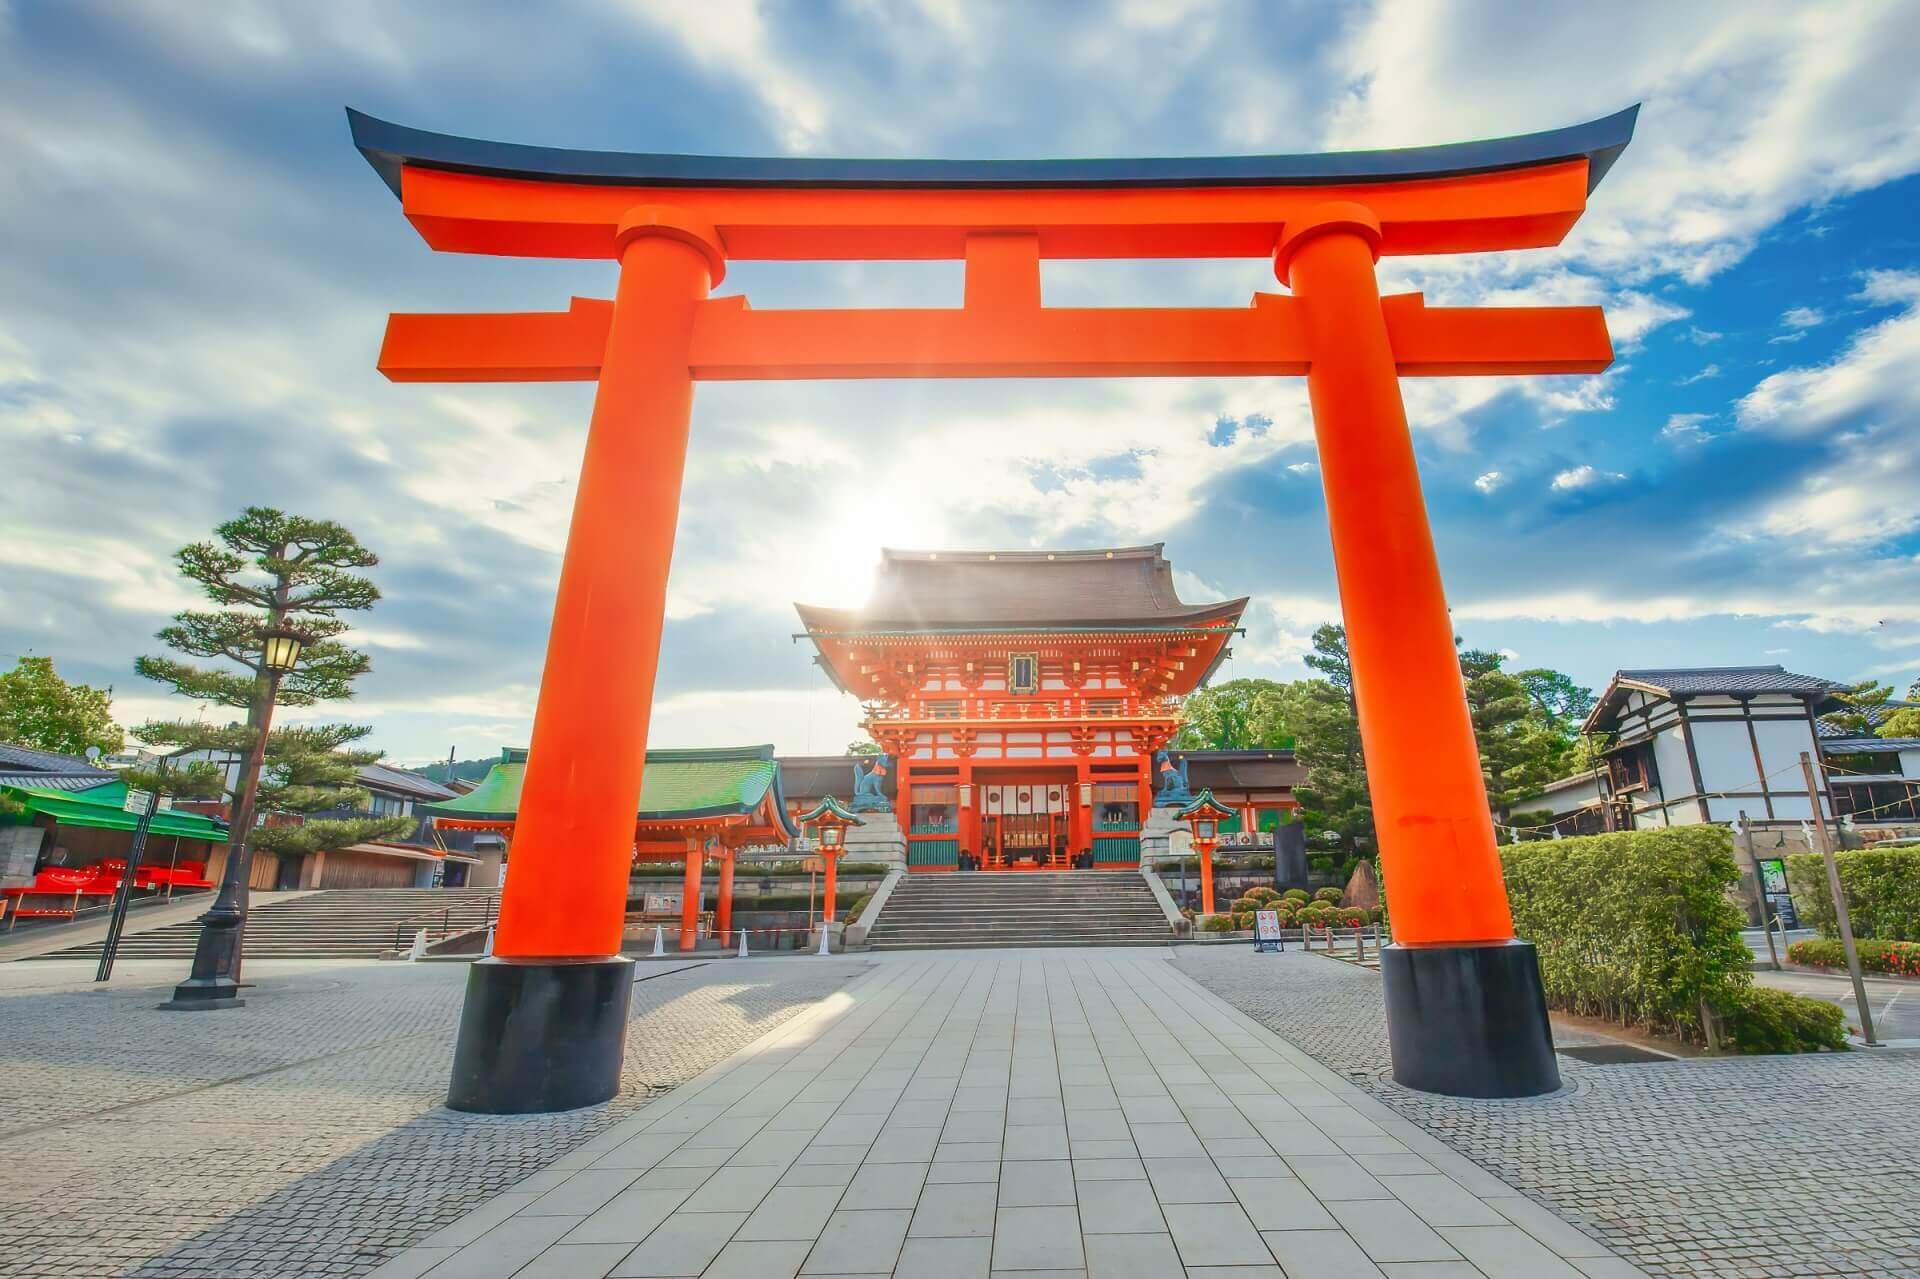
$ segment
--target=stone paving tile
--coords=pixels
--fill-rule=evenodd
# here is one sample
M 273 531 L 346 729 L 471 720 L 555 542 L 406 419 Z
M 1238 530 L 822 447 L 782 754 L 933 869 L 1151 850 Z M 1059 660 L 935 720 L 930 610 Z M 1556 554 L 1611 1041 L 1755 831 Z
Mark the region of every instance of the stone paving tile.
M 1445 1142 L 1440 1149 L 1413 1149 L 1437 1173 L 1401 1175 L 1342 1149 L 1444 1238 L 1452 1228 L 1501 1228 L 1512 1216 L 1524 1240 L 1538 1238 L 1560 1250 L 1574 1273 L 1595 1277 L 1644 1273 L 1688 1279 L 1798 1279 L 1802 1276 L 1920 1276 L 1920 1062 L 1920 1052 L 1901 1050 L 1598 1067 L 1561 1057 L 1566 1089 L 1546 1098 L 1490 1103 L 1435 1097 L 1398 1088 L 1383 1073 L 1388 1056 L 1378 975 L 1316 956 L 1193 947 L 1177 952 L 1178 969 L 1379 1102 L 1373 1121 L 1405 1142 L 1394 1123 Z M 1585 1259 L 1577 1250 L 1597 1240 L 1620 1256 Z M 1259 1127 L 1276 1149 L 1300 1136 Z
M 1144 1276 L 1312 1274 L 1323 1264 L 1377 1275 L 1366 1248 L 1394 1267 L 1459 1256 L 1446 1231 L 1477 1231 L 1469 1241 L 1491 1264 L 1561 1245 L 1594 1252 L 1592 1240 L 1554 1235 L 1555 1218 L 1531 1216 L 1510 1189 L 1384 1110 L 1184 979 L 1162 956 L 1095 952 L 1022 954 L 884 957 L 839 1000 L 792 1019 L 729 1060 L 711 1066 L 656 1103 L 609 1125 L 442 1233 L 435 1248 L 400 1254 L 375 1277 L 508 1274 L 525 1265 L 619 1276 L 946 1274 Z M 1422 1217 L 1470 1219 L 1431 1178 L 1476 1204 L 1488 1192 L 1513 1209 L 1444 1229 Z M 1419 1159 L 1401 1165 L 1399 1194 L 1359 1159 Z
M 452 1276 L 481 1265 L 458 1252 L 518 1208 L 532 1204 L 564 1233 L 678 1145 L 672 1136 L 633 1137 L 597 1150 L 609 1163 L 588 1176 L 576 1155 L 640 1108 L 870 970 L 863 960 L 777 960 L 640 967 L 622 1096 L 610 1105 L 550 1116 L 470 1117 L 441 1109 L 466 972 L 462 965 L 255 961 L 247 969 L 257 988 L 244 1009 L 186 1017 L 155 1009 L 183 971 L 176 961 L 125 961 L 105 989 L 91 986 L 92 964 L 0 965 L 0 1080 L 0 1276 L 191 1276 L 353 1279 L 491 1200 L 500 1219 L 474 1218 L 438 1235 L 436 1265 Z M 543 1177 L 520 1195 L 500 1194 L 538 1172 Z

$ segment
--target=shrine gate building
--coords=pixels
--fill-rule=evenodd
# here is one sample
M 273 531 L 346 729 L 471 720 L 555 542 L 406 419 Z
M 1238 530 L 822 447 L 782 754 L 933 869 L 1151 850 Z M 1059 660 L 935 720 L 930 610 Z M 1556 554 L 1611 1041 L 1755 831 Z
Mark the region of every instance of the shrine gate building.
M 1178 597 L 1162 545 L 1105 549 L 953 552 L 884 550 L 873 596 L 858 610 L 796 605 L 818 662 L 839 688 L 863 700 L 867 730 L 887 755 L 911 872 L 1137 866 L 1155 784 L 1155 757 L 1179 728 L 1178 699 L 1203 684 L 1228 654 L 1246 598 L 1189 605 Z

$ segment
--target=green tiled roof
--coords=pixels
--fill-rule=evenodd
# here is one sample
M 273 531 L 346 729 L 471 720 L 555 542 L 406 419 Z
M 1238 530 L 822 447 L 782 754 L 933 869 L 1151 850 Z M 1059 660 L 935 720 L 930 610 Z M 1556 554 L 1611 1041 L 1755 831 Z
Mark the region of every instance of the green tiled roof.
M 838 818 L 851 824 L 864 825 L 865 821 L 844 805 L 833 795 L 829 794 L 824 796 L 814 808 L 795 820 L 805 824 L 814 822 L 829 813 Z
M 137 815 L 123 810 L 128 787 L 124 781 L 113 781 L 86 790 L 76 791 L 19 786 L 4 787 L 31 812 L 45 815 L 64 825 L 131 831 L 137 827 Z M 209 817 L 191 812 L 162 809 L 155 812 L 149 828 L 152 834 L 221 843 L 227 839 L 227 825 Z
M 1196 815 L 1205 815 L 1209 810 L 1222 818 L 1231 817 L 1234 813 L 1217 802 L 1210 789 L 1204 789 L 1192 802 L 1180 809 L 1174 814 L 1175 818 L 1183 820 Z
M 637 819 L 659 821 L 755 812 L 773 791 L 773 808 L 789 835 L 796 834 L 788 820 L 772 745 L 744 747 L 648 751 Z M 511 822 L 517 815 L 526 765 L 524 751 L 507 751 L 473 792 L 450 800 L 415 807 L 423 815 L 475 821 Z

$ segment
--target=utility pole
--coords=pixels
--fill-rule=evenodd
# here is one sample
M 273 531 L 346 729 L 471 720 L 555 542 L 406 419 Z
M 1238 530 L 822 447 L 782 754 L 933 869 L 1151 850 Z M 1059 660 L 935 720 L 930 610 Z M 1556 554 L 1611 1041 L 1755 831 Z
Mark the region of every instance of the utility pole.
M 1878 1046 L 1843 887 L 1809 753 L 1802 751 L 1800 757 L 1804 780 L 1811 803 L 1829 888 L 1835 907 L 1839 930 L 1855 994 L 1863 1037 L 1868 1046 Z

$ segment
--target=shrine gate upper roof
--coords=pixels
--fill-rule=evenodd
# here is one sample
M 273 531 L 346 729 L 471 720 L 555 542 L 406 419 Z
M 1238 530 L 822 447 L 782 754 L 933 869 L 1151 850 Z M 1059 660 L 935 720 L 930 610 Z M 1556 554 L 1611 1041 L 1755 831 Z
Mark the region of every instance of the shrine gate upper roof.
M 1301 154 L 1205 157 L 962 160 L 715 156 L 571 149 L 496 142 L 410 128 L 347 109 L 354 143 L 396 195 L 402 194 L 401 170 L 408 166 L 490 176 L 605 185 L 721 187 L 820 187 L 962 189 L 1255 186 L 1386 182 L 1480 174 L 1578 160 L 1587 160 L 1586 189 L 1593 190 L 1632 137 L 1638 105 L 1602 118 L 1550 131 L 1443 145 Z
M 795 605 L 808 632 L 1003 630 L 1067 627 L 1129 629 L 1234 624 L 1248 599 L 1189 604 L 1179 599 L 1162 543 L 1145 546 L 1078 550 L 920 551 L 885 549 L 870 600 L 858 610 Z

